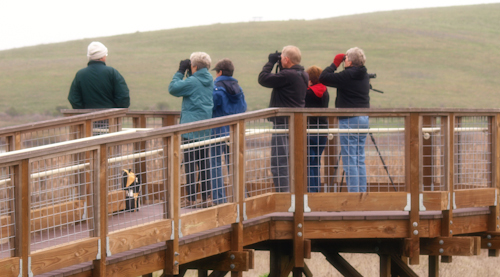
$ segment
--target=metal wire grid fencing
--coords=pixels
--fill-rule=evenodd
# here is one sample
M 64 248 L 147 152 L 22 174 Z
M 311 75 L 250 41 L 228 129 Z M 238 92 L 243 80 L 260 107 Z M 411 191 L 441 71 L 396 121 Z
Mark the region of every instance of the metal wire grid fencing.
M 5 137 L 0 137 L 0 153 L 7 152 L 9 151 L 10 147 L 8 139 Z
M 251 197 L 272 192 L 287 192 L 290 190 L 289 181 L 289 139 L 288 118 L 279 117 L 281 118 L 272 117 L 245 121 L 246 130 L 245 141 L 246 146 L 245 151 L 245 186 L 246 190 L 245 197 Z
M 134 126 L 134 118 L 132 117 L 127 116 L 122 118 L 122 128 L 133 128 Z
M 146 128 L 159 128 L 163 126 L 163 118 L 159 117 L 147 117 L 146 120 Z
M 308 192 L 363 192 L 406 191 L 405 180 L 405 117 L 388 117 L 362 116 L 360 117 L 330 117 L 320 120 L 316 117 L 308 117 L 308 123 L 307 154 Z
M 444 191 L 448 189 L 445 182 L 445 143 L 447 118 L 439 116 L 423 116 L 422 121 L 422 174 L 423 180 L 422 191 Z
M 187 213 L 199 209 L 211 207 L 215 205 L 233 201 L 233 158 L 232 151 L 234 151 L 233 142 L 229 126 L 224 126 L 211 129 L 206 129 L 183 134 L 181 136 L 182 140 L 181 145 L 182 154 L 181 171 L 181 213 Z
M 71 140 L 82 138 L 83 136 L 78 126 L 66 126 L 54 128 L 23 133 L 21 135 L 21 149 L 30 148 L 45 145 L 66 141 Z
M 14 256 L 15 246 L 14 239 L 16 235 L 15 224 L 16 219 L 15 216 L 15 190 L 13 174 L 10 167 L 0 167 L 0 258 L 6 258 Z
M 461 117 L 456 117 L 454 133 L 454 189 L 490 188 L 492 184 L 492 135 L 491 131 L 492 126 L 491 122 L 492 118 L 487 116 L 465 116 Z
M 121 120 L 115 120 L 111 121 L 116 123 L 110 123 L 110 120 L 108 119 L 104 120 L 93 121 L 92 124 L 92 135 L 95 136 L 106 134 L 108 134 L 115 131 L 121 130 L 122 126 Z
M 167 218 L 167 173 L 168 175 L 166 145 L 164 138 L 156 138 L 144 141 L 125 143 L 108 147 L 108 228 L 110 232 Z
M 93 209 L 94 205 L 93 200 L 95 177 L 93 152 L 83 152 L 70 154 L 30 161 L 31 221 L 31 250 L 33 251 L 93 236 Z

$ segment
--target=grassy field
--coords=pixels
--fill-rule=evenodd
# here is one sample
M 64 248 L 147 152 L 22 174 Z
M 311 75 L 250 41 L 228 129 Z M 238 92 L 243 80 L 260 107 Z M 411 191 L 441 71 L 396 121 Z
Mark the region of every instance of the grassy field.
M 355 46 L 363 48 L 367 56 L 367 67 L 371 73 L 377 73 L 378 78 L 372 81 L 373 87 L 382 90 L 385 94 L 371 93 L 372 107 L 463 107 L 486 108 L 498 107 L 494 100 L 500 86 L 500 80 L 497 76 L 500 69 L 500 55 L 496 54 L 500 48 L 500 4 L 482 5 L 381 12 L 309 21 L 298 20 L 271 22 L 256 22 L 225 24 L 149 32 L 139 32 L 125 35 L 88 39 L 0 51 L 0 111 L 11 115 L 36 114 L 54 115 L 60 107 L 70 108 L 67 97 L 70 84 L 77 70 L 86 66 L 86 47 L 92 40 L 99 40 L 109 48 L 108 64 L 121 72 L 130 87 L 132 100 L 131 109 L 136 110 L 166 108 L 176 110 L 180 108 L 180 100 L 169 95 L 167 88 L 180 60 L 187 58 L 193 51 L 204 51 L 210 54 L 214 63 L 221 58 L 230 57 L 236 65 L 235 76 L 243 87 L 250 111 L 267 107 L 270 90 L 257 84 L 257 77 L 269 54 L 289 44 L 298 46 L 302 51 L 302 64 L 306 67 L 313 65 L 327 67 L 335 55 Z

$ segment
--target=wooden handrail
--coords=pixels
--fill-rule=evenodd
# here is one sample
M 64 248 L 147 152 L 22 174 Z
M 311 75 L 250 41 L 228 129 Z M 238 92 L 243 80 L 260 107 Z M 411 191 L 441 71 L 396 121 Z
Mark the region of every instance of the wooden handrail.
M 19 125 L 0 128 L 0 136 L 17 132 L 21 132 L 25 133 L 30 131 L 43 129 L 48 128 L 54 128 L 72 125 L 89 120 L 101 120 L 110 118 L 115 117 L 122 117 L 126 115 L 127 109 L 108 109 L 104 110 L 99 110 L 94 112 L 82 114 L 75 116 L 71 117 L 59 118 L 43 121 Z

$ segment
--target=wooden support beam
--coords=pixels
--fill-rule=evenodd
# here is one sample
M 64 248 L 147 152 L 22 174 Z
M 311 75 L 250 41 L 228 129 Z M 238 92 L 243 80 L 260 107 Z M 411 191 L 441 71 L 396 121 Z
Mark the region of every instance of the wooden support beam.
M 437 255 L 430 255 L 428 258 L 428 276 L 431 277 L 439 277 L 439 256 Z
M 311 244 L 311 240 L 307 239 L 305 239 L 304 242 L 304 258 L 307 259 L 311 259 L 311 250 L 312 248 Z
M 208 277 L 208 270 L 205 270 L 199 269 L 197 273 L 198 273 L 197 276 L 198 277 Z
M 408 277 L 418 277 L 418 275 L 405 263 L 401 260 L 401 258 L 395 255 L 391 255 L 391 272 L 393 276 Z
M 347 276 L 358 277 L 362 277 L 362 275 L 353 267 L 337 252 L 334 250 L 325 248 L 321 251 L 329 263 L 335 267 L 342 275 Z
M 425 255 L 430 255 L 437 256 L 441 255 L 446 256 L 469 256 L 478 255 L 480 251 L 480 237 L 443 237 L 439 238 L 421 238 L 420 246 L 421 250 L 420 254 Z
M 481 241 L 481 248 L 484 249 L 488 249 L 489 251 L 489 256 L 493 255 L 493 257 L 497 257 L 497 252 L 499 252 L 500 248 L 500 236 L 490 233 L 486 233 L 488 234 L 483 235 Z
M 254 260 L 249 257 L 254 252 L 250 251 L 228 251 L 228 252 L 206 258 L 196 261 L 190 263 L 185 265 L 189 269 L 208 270 L 227 271 L 248 271 L 250 268 L 250 260 Z
M 292 276 L 295 277 L 302 277 L 303 269 L 301 268 L 296 267 L 292 269 Z
M 380 277 L 391 277 L 391 256 L 389 255 L 383 254 L 379 254 L 380 262 Z
M 306 277 L 313 277 L 313 275 L 306 263 L 304 263 L 303 272 Z
M 223 277 L 227 275 L 228 271 L 214 271 L 208 276 L 211 277 Z
M 281 277 L 283 276 L 288 277 L 288 275 L 294 267 L 293 262 L 294 262 L 293 258 L 290 254 L 292 249 L 289 244 L 285 243 L 277 243 L 270 246 L 270 270 L 269 277 Z

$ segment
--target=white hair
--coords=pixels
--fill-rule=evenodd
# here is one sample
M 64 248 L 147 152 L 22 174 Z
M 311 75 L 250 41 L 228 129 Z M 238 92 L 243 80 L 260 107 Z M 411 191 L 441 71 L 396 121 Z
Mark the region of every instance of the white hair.
M 195 52 L 191 54 L 190 59 L 192 66 L 195 66 L 199 69 L 205 68 L 209 69 L 211 65 L 211 59 L 209 55 L 207 53 L 203 52 Z

